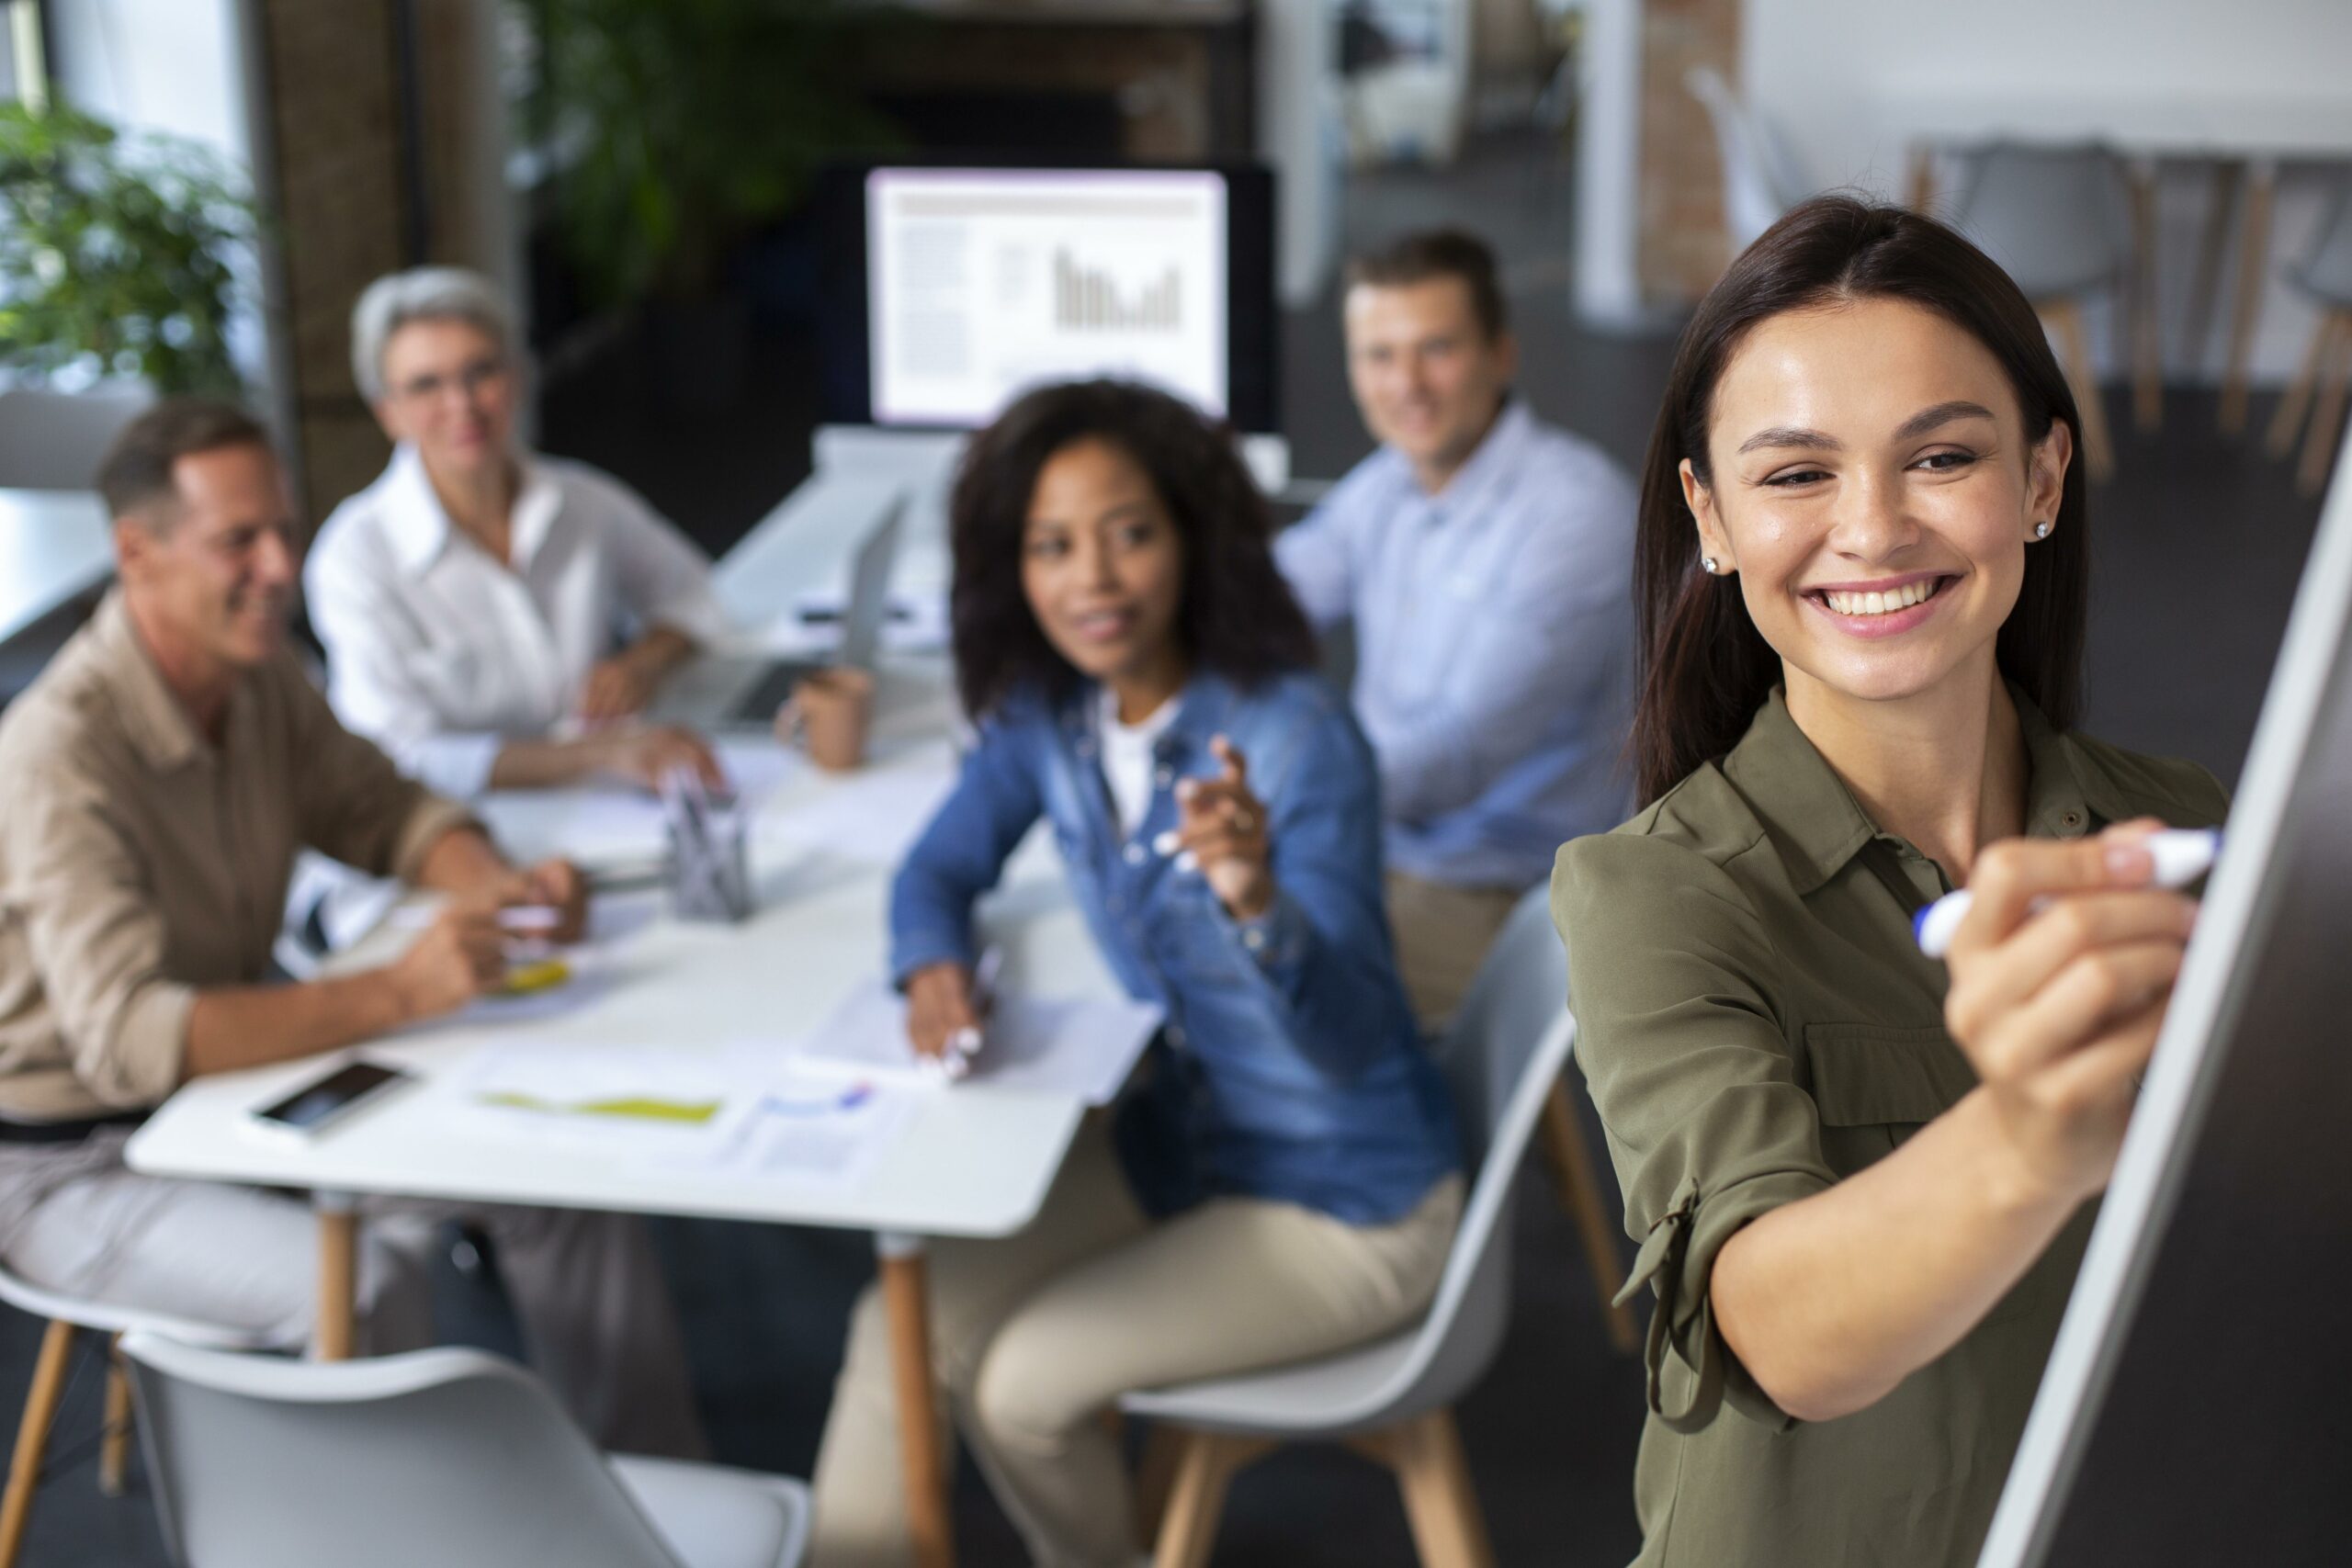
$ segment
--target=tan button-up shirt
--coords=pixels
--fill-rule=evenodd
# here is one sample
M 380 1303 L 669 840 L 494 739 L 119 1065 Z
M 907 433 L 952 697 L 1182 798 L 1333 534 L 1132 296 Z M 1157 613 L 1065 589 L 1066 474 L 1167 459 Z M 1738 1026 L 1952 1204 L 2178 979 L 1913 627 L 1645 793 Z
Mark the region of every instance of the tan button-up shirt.
M 76 1117 L 157 1104 L 182 1081 L 187 1016 L 198 988 L 253 984 L 266 976 L 296 852 L 306 846 L 375 874 L 412 876 L 431 843 L 467 816 L 401 774 L 376 747 L 345 731 L 288 652 L 248 674 L 229 702 L 221 746 L 210 746 L 163 680 L 116 592 L 0 719 L 0 1112 L 36 1119 Z
M 2081 1259 L 2093 1213 L 2087 1205 L 1977 1327 L 1872 1406 L 1834 1421 L 1804 1425 L 1785 1416 L 1741 1366 L 1715 1324 L 1711 1292 L 1713 1263 L 1733 1234 L 1770 1209 L 1816 1194 L 1883 1157 L 1973 1089 L 1977 1077 L 1942 1023 L 1946 969 L 1918 953 L 1910 911 L 1950 889 L 1940 867 L 1902 839 L 1881 832 L 1795 723 L 1777 689 L 1738 745 L 1611 834 L 1576 840 L 1561 851 L 1553 882 L 1553 909 L 1566 943 L 1579 1062 L 1602 1119 L 1639 1253 L 1633 1280 L 1657 1293 L 1647 1346 L 1650 1414 L 1634 1477 L 1645 1568 L 1966 1568 L 1974 1562 Z M 2053 728 L 2013 688 L 2028 750 L 2027 834 L 2075 838 L 2142 815 L 2181 828 L 2219 824 L 2228 802 L 2211 776 L 2193 764 L 2143 757 Z

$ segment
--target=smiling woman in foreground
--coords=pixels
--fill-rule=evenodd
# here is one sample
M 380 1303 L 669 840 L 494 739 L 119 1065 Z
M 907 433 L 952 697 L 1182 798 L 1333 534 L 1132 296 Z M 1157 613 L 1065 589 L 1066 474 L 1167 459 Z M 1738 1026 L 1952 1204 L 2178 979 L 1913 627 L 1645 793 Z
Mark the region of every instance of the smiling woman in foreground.
M 1737 260 L 1703 302 L 1682 340 L 1645 471 L 1637 570 L 1645 674 L 1634 742 L 1645 811 L 1620 829 L 1566 846 L 1553 885 L 1581 1032 L 1577 1055 L 1603 1119 L 1657 1312 L 1648 1340 L 1650 1416 L 1635 1481 L 1645 1565 L 1933 1568 L 1973 1562 L 2045 1360 L 2195 914 L 2189 899 L 2149 887 L 2148 827 L 2218 823 L 2227 803 L 2201 769 L 2139 757 L 2073 734 L 2087 585 L 2086 501 L 2074 460 L 2077 412 L 2030 304 L 1996 265 L 1943 225 L 1900 209 L 1824 197 L 1795 209 Z M 1977 892 L 1944 966 L 1917 952 L 1911 913 L 1962 883 Z

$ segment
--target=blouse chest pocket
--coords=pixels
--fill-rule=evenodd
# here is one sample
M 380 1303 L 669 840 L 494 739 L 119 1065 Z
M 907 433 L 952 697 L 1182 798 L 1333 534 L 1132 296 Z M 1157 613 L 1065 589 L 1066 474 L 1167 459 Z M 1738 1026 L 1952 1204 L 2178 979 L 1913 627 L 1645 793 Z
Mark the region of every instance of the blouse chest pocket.
M 1974 1072 L 1941 1026 L 1906 1028 L 1859 1023 L 1822 1023 L 1804 1026 L 1804 1046 L 1813 1095 L 1824 1130 L 1825 1152 L 1842 1175 L 1874 1160 L 1901 1144 L 1921 1125 L 1937 1118 L 1976 1086 Z

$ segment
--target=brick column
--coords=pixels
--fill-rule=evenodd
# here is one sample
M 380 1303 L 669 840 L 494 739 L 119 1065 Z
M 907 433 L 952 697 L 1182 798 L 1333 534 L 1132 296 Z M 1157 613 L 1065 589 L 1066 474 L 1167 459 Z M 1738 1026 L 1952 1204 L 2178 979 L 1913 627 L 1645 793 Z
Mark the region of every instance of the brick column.
M 281 389 L 305 514 L 314 523 L 382 468 L 389 449 L 354 386 L 348 362 L 347 320 L 353 300 L 370 279 L 403 264 L 409 211 L 401 154 L 395 0 L 251 0 L 258 127 L 267 137 L 260 195 L 272 225 L 277 257 L 269 315 L 279 343 L 275 363 L 290 384 Z
M 1694 65 L 1712 65 L 1735 85 L 1739 80 L 1740 0 L 1644 0 L 1642 39 L 1638 271 L 1645 297 L 1653 302 L 1696 300 L 1728 263 L 1722 199 L 1722 167 L 1708 113 L 1684 85 L 1685 75 Z
M 500 165 L 505 141 L 495 87 L 494 39 L 480 0 L 244 0 L 255 109 L 258 193 L 273 226 L 266 308 L 302 509 L 313 523 L 381 471 L 390 450 L 355 385 L 349 364 L 348 313 L 364 287 L 384 273 L 428 260 L 472 265 L 511 287 L 514 281 L 512 219 Z M 417 167 L 404 146 L 404 20 L 416 70 Z

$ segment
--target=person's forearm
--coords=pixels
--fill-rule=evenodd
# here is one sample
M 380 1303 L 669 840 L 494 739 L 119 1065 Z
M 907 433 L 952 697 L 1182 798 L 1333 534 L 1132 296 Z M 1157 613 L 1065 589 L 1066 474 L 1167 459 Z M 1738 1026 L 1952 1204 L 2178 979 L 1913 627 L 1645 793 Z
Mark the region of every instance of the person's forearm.
M 1866 1408 L 1963 1337 L 2038 1258 L 2079 1204 L 2079 1199 L 2048 1192 L 2023 1172 L 2003 1142 L 1990 1097 L 1980 1088 L 1881 1161 L 1822 1192 L 1772 1211 L 1737 1233 L 1716 1256 L 1710 1285 L 1718 1327 L 1750 1375 L 1779 1407 L 1800 1419 L 1824 1421 Z
M 389 968 L 363 974 L 301 984 L 214 988 L 198 991 L 188 1016 L 184 1070 L 190 1078 L 305 1056 L 377 1036 L 413 1021 L 418 1015 Z
M 648 674 L 656 678 L 665 674 L 693 656 L 697 650 L 697 641 L 688 634 L 672 626 L 657 625 L 624 651 L 624 657 L 637 664 Z
M 513 867 L 481 831 L 469 826 L 454 829 L 435 840 L 425 853 L 415 882 L 418 886 L 461 896 L 495 890 L 513 874 Z
M 596 736 L 571 740 L 515 739 L 505 742 L 496 756 L 489 778 L 489 786 L 495 789 L 560 788 L 582 782 L 605 771 L 605 749 Z

